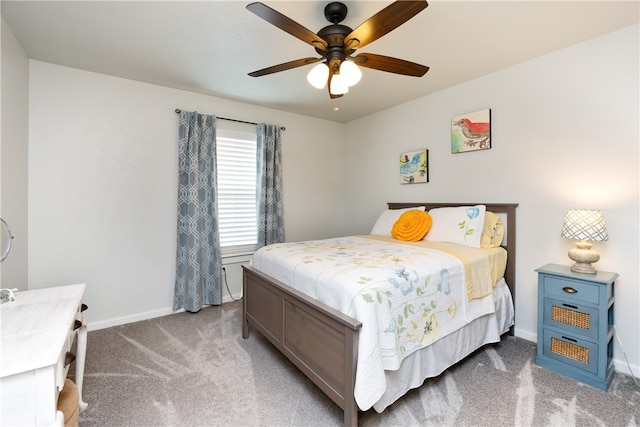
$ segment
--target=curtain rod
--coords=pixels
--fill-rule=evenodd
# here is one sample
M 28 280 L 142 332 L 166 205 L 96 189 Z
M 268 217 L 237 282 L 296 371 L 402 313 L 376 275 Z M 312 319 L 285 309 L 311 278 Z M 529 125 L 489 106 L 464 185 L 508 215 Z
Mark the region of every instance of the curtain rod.
M 249 124 L 258 125 L 258 123 L 247 121 L 236 119 L 228 118 L 217 116 L 215 117 L 218 119 L 225 120 L 229 121 L 242 123 Z M 181 109 L 175 109 L 175 113 L 181 113 Z M 287 128 L 283 127 L 280 127 L 280 130 L 284 131 Z

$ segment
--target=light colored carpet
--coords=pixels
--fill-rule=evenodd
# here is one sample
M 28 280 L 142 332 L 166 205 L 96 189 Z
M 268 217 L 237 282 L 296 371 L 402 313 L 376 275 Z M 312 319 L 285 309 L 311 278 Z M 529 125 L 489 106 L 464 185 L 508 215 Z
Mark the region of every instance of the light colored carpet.
M 342 411 L 324 395 L 254 329 L 247 341 L 241 338 L 241 303 L 233 302 L 217 307 L 208 307 L 197 313 L 182 313 L 106 329 L 89 332 L 83 395 L 89 406 L 80 416 L 81 426 L 325 426 L 342 425 Z M 629 376 L 616 374 L 608 393 L 534 365 L 535 343 L 508 336 L 501 343 L 484 347 L 437 378 L 428 380 L 421 388 L 410 392 L 380 414 L 372 410 L 360 414 L 360 426 L 636 426 L 640 421 L 640 390 Z

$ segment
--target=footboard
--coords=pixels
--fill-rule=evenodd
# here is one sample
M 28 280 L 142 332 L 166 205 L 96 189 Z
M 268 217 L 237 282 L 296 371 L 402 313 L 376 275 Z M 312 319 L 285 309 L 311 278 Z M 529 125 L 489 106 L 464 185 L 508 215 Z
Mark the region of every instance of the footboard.
M 344 411 L 344 424 L 350 426 L 357 426 L 358 408 L 354 398 L 354 391 L 358 344 L 358 333 L 362 324 L 338 311 L 321 303 L 250 267 L 243 266 L 243 314 L 242 337 L 248 338 L 250 325 L 258 330 Z

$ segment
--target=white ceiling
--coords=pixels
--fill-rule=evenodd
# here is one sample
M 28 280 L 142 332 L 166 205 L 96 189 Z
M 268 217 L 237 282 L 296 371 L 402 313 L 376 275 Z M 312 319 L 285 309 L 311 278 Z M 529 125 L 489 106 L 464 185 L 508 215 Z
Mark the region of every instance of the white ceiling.
M 247 76 L 248 72 L 316 54 L 312 47 L 268 23 L 244 8 L 250 1 L 1 1 L 2 16 L 30 58 L 56 64 L 270 107 L 335 121 L 346 122 L 426 95 L 593 37 L 640 22 L 640 1 L 482 1 L 431 0 L 427 8 L 400 27 L 356 53 L 377 53 L 427 65 L 431 70 L 421 78 L 402 76 L 364 68 L 362 81 L 341 99 L 330 100 L 326 90 L 312 89 L 305 77 L 312 65 L 257 78 Z M 266 4 L 315 32 L 327 24 L 323 11 L 326 1 L 265 1 Z M 344 1 L 350 11 L 343 24 L 355 28 L 391 1 Z

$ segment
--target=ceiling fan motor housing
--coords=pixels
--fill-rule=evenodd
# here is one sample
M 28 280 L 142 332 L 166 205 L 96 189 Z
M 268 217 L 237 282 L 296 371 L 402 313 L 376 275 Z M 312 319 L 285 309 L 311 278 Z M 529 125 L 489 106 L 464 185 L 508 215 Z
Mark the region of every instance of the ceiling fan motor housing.
M 344 50 L 344 38 L 353 31 L 352 29 L 346 26 L 338 24 L 335 24 L 324 27 L 316 34 L 328 43 L 328 48 L 323 50 L 316 48 L 316 51 L 321 55 L 325 56 L 330 66 L 335 65 L 339 65 L 346 58 L 349 53 Z

